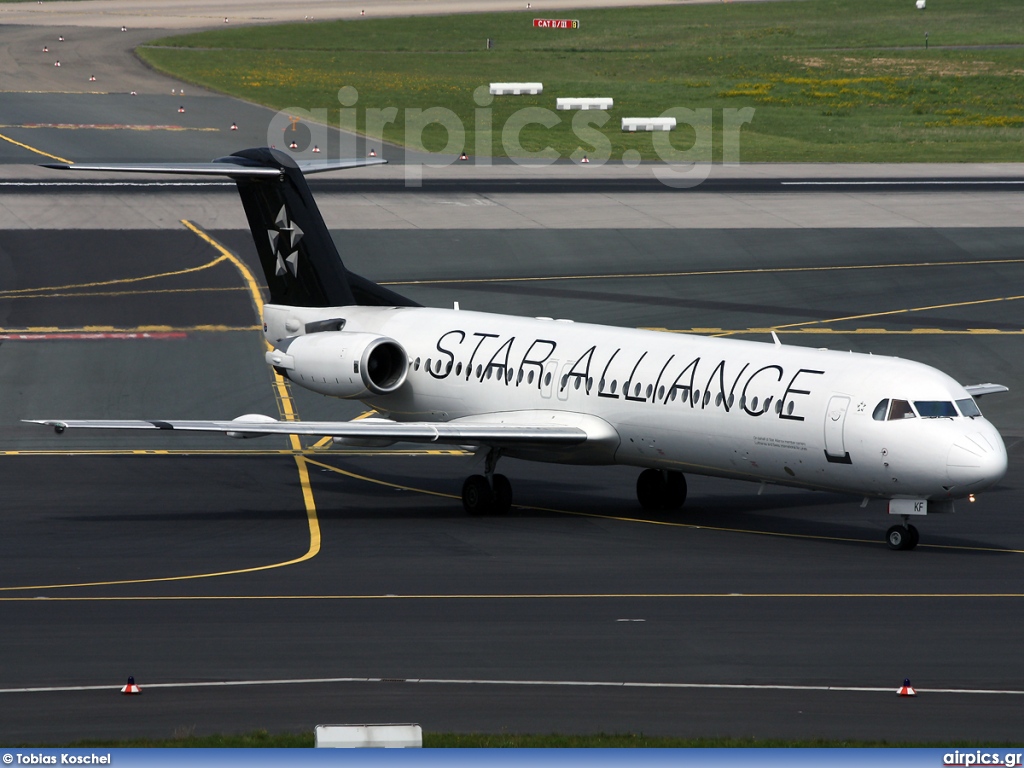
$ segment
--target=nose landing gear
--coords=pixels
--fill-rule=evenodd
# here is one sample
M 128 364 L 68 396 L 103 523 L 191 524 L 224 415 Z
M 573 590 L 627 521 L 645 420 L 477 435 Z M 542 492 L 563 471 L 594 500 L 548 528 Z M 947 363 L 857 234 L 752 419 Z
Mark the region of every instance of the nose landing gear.
M 915 548 L 919 541 L 919 533 L 915 526 L 909 524 L 905 516 L 903 524 L 890 527 L 886 535 L 886 540 L 890 549 L 899 551 L 902 550 L 911 550 Z

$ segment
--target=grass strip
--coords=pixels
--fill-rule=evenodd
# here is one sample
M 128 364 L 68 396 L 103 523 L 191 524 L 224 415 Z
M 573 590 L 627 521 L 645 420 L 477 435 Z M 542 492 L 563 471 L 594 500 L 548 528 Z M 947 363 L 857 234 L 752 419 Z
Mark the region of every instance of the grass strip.
M 918 12 L 913 3 L 888 0 L 800 0 L 791 2 L 714 4 L 546 13 L 580 20 L 579 30 L 533 29 L 531 12 L 305 23 L 220 30 L 166 38 L 137 51 L 152 66 L 181 79 L 281 110 L 323 110 L 320 120 L 416 148 L 523 157 L 550 147 L 549 155 L 619 159 L 630 149 L 649 161 L 689 150 L 691 159 L 709 159 L 694 148 L 699 131 L 688 124 L 664 136 L 622 133 L 620 116 L 658 116 L 671 107 L 710 111 L 711 131 L 700 130 L 716 161 L 723 158 L 725 110 L 753 108 L 755 116 L 740 129 L 741 161 L 1024 161 L 1024 4 L 1014 0 L 944 0 Z M 616 99 L 607 124 L 573 128 L 573 112 L 554 112 L 555 96 L 602 96 Z M 492 81 L 543 81 L 544 93 L 538 96 L 499 96 L 481 106 L 473 94 Z M 420 128 L 415 110 L 443 109 L 466 135 L 450 143 L 448 131 L 437 122 Z M 527 124 L 513 142 L 503 135 L 523 108 L 535 108 L 533 116 L 558 121 L 554 126 Z M 359 101 L 342 110 L 339 89 L 355 89 Z M 386 119 L 394 107 L 394 121 L 375 129 L 374 113 Z M 576 118 L 597 120 L 601 112 L 580 112 Z
M 940 743 L 894 743 L 882 741 L 833 740 L 825 739 L 801 740 L 738 738 L 677 738 L 632 734 L 561 735 L 557 734 L 477 734 L 423 733 L 424 748 L 777 748 L 883 748 L 902 747 L 929 748 L 1010 748 L 1022 746 L 1024 742 L 997 743 L 973 741 L 952 741 Z M 79 748 L 314 748 L 313 732 L 272 734 L 262 729 L 246 734 L 197 736 L 187 731 L 167 739 L 99 740 L 84 740 L 61 746 Z M 38 748 L 49 745 L 30 745 Z

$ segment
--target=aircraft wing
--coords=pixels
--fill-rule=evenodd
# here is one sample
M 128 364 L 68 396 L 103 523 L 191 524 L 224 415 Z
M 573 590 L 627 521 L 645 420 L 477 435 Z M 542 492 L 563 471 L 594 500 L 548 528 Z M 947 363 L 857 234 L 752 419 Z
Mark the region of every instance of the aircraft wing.
M 964 387 L 971 396 L 976 398 L 984 395 L 1008 392 L 1009 388 L 1003 385 L 988 383 L 983 384 L 967 385 Z
M 493 423 L 462 421 L 440 423 L 426 422 L 405 423 L 371 419 L 344 422 L 302 421 L 283 422 L 263 417 L 259 419 L 243 417 L 235 420 L 221 421 L 127 420 L 28 420 L 24 421 L 53 427 L 58 434 L 70 429 L 162 430 L 209 432 L 218 432 L 241 438 L 274 435 L 297 435 L 424 443 L 439 443 L 463 445 L 530 445 L 551 447 L 580 445 L 591 437 L 584 428 L 551 424 Z

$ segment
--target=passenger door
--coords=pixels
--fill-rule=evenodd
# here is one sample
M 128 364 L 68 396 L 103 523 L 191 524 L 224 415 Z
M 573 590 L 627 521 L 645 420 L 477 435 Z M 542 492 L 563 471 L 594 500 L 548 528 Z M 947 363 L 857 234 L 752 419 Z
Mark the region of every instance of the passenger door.
M 848 464 L 852 463 L 848 452 L 845 448 L 844 433 L 845 420 L 850 402 L 850 398 L 842 395 L 834 395 L 830 400 L 826 411 L 824 429 L 825 454 L 827 460 L 831 463 L 839 463 Z

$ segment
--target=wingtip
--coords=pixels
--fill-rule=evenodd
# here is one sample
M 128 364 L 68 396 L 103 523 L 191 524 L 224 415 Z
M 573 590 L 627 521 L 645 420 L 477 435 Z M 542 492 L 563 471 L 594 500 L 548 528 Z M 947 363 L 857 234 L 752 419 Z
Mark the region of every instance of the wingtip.
M 67 424 L 64 422 L 56 420 L 33 420 L 23 419 L 22 422 L 25 423 L 37 424 L 52 427 L 57 434 L 62 434 L 67 428 Z

